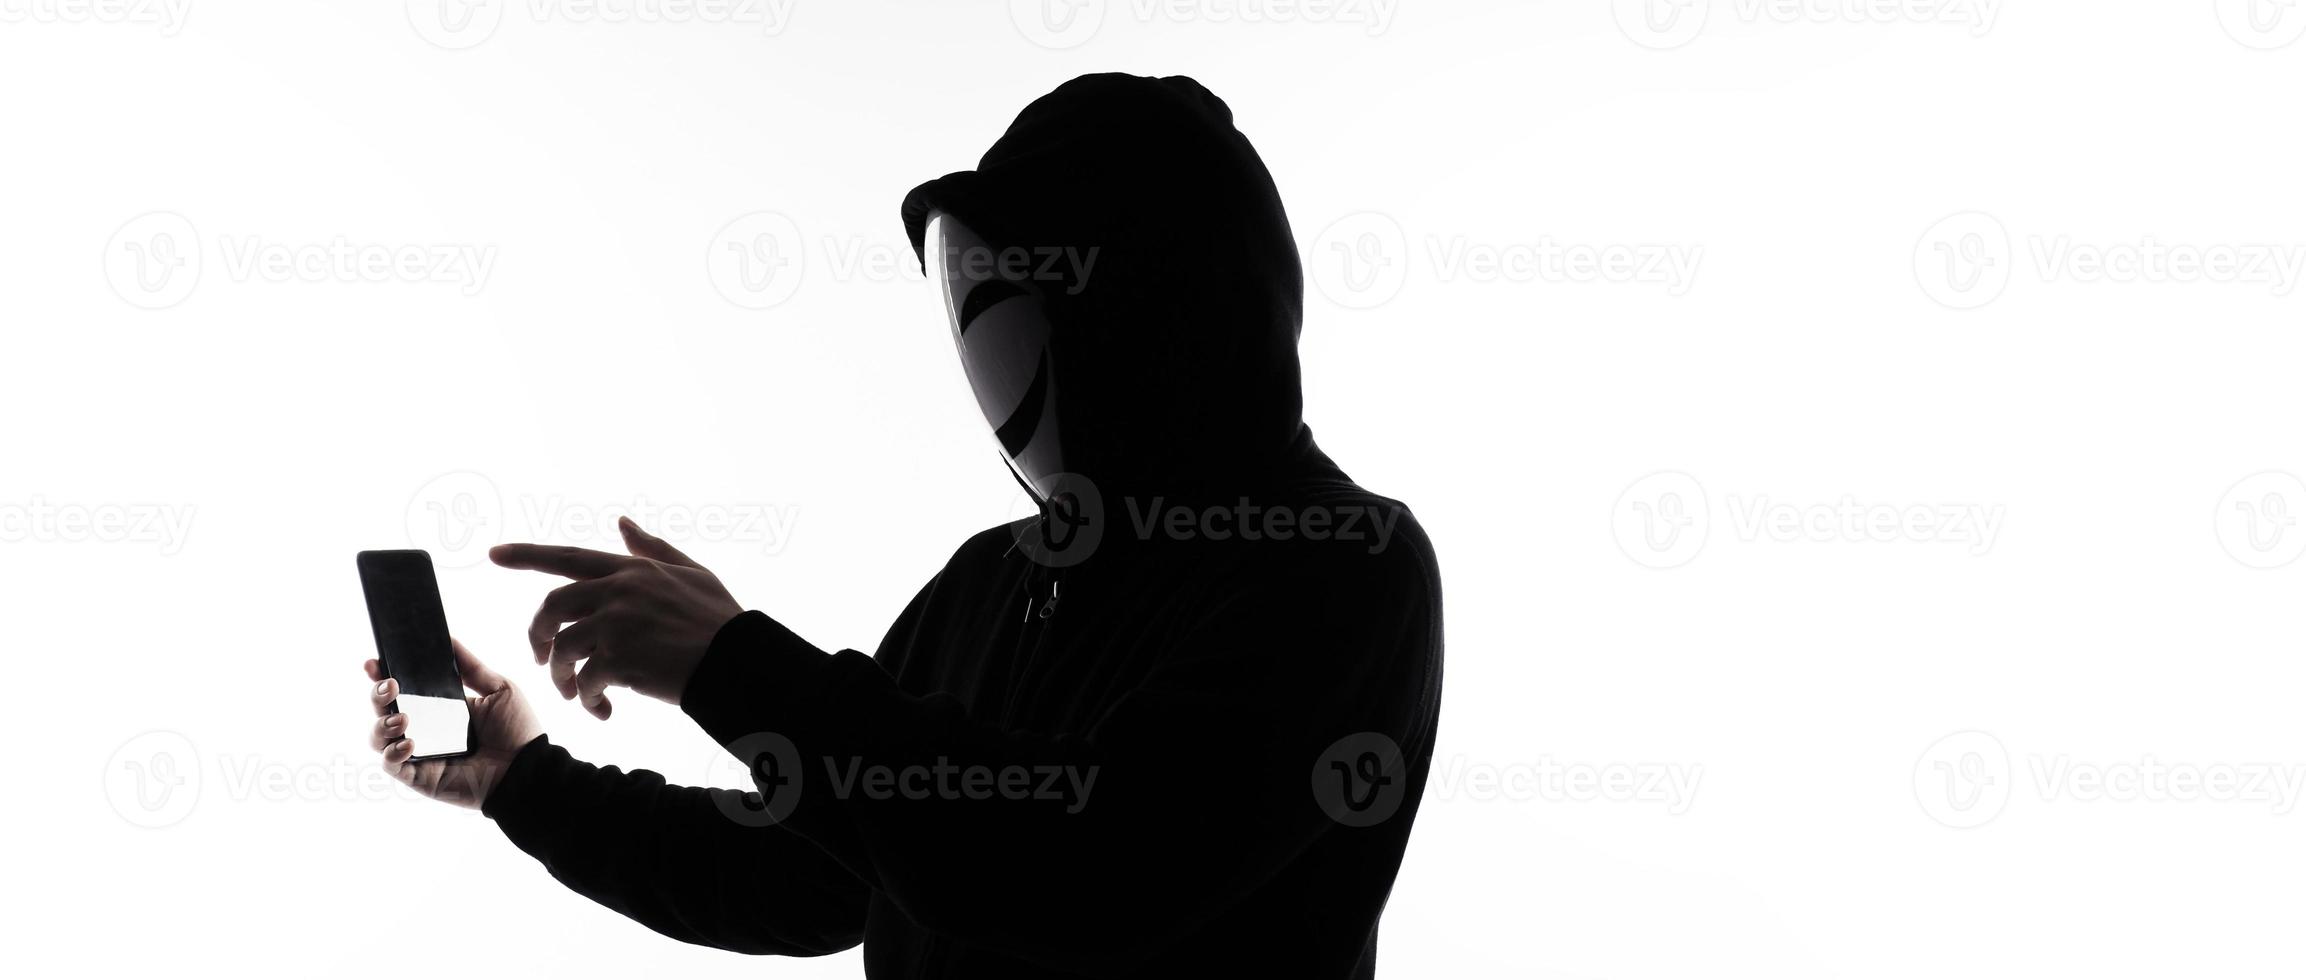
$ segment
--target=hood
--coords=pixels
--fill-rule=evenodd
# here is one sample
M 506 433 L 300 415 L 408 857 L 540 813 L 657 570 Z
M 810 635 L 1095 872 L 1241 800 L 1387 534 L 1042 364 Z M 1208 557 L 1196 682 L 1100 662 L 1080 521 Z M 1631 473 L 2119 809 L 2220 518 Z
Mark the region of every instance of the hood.
M 1036 264 L 1035 278 L 1054 323 L 1048 343 L 1068 467 L 1107 495 L 1219 496 L 1263 487 L 1317 454 L 1303 425 L 1297 349 L 1304 286 L 1296 246 L 1272 177 L 1219 98 L 1190 78 L 1098 74 L 1075 78 L 1028 105 L 973 169 L 949 174 L 915 187 L 903 200 L 902 220 L 918 259 L 931 211 L 952 214 L 996 246 L 1050 259 Z

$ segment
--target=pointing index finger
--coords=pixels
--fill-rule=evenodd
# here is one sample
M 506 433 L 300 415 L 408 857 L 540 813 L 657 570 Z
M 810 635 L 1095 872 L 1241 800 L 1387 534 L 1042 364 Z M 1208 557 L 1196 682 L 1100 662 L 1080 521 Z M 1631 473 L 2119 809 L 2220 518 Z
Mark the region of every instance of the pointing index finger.
M 490 559 L 499 566 L 515 569 L 540 571 L 576 579 L 598 578 L 615 572 L 628 558 L 623 556 L 573 547 L 518 543 L 497 545 L 489 550 Z

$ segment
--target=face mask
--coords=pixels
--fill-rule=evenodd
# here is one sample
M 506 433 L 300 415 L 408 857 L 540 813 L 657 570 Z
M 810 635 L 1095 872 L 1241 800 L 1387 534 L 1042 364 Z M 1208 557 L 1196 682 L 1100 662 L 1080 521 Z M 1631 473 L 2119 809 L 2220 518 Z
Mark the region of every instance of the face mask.
M 1058 379 L 1053 375 L 1049 346 L 1053 327 L 1038 286 L 1015 269 L 1004 279 L 1000 252 L 947 213 L 932 213 L 923 240 L 927 276 L 939 289 L 964 372 L 1002 456 L 1018 481 L 1039 500 L 1047 501 L 1057 494 L 1056 480 L 1064 471 L 1056 407 Z

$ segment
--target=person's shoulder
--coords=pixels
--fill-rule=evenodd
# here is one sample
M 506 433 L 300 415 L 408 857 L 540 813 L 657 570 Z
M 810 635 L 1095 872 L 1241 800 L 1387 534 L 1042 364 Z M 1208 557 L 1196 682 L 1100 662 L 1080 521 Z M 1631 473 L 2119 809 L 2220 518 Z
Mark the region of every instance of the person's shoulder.
M 981 569 L 1004 560 L 1015 548 L 1018 538 L 1031 526 L 1032 518 L 1022 518 L 979 530 L 963 541 L 948 559 L 947 568 Z
M 1318 488 L 1274 502 L 1255 521 L 1272 547 L 1251 549 L 1263 558 L 1251 562 L 1269 574 L 1284 574 L 1339 584 L 1350 581 L 1392 592 L 1438 590 L 1438 567 L 1430 537 L 1405 502 L 1348 483 Z

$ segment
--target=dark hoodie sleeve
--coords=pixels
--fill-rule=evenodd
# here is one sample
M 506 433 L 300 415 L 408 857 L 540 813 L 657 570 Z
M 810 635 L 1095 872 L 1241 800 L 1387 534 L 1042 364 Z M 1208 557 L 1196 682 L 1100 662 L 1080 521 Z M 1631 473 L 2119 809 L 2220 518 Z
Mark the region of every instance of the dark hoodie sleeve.
M 783 825 L 823 846 L 926 930 L 1061 969 L 1099 972 L 1141 961 L 1254 893 L 1322 835 L 1385 832 L 1332 820 L 1315 778 L 1324 752 L 1344 737 L 1376 732 L 1418 760 L 1427 755 L 1438 691 L 1439 585 L 1423 548 L 1399 547 L 1381 555 L 1317 550 L 1209 592 L 1224 597 L 1185 627 L 1146 679 L 1080 732 L 1016 731 L 972 722 L 954 697 L 909 695 L 873 660 L 851 650 L 827 655 L 760 612 L 747 613 L 723 628 L 684 694 L 683 708 L 724 746 L 772 732 L 796 747 L 804 778 L 762 790 L 798 794 Z M 972 769 L 1031 791 L 1021 796 L 967 791 Z M 897 772 L 893 791 L 873 792 L 868 772 Z
M 822 955 L 855 946 L 861 938 L 869 889 L 816 846 L 783 828 L 757 822 L 758 794 L 670 785 L 656 772 L 592 766 L 540 736 L 520 751 L 482 809 L 519 848 L 542 862 L 551 874 L 572 890 L 673 939 L 749 954 Z

